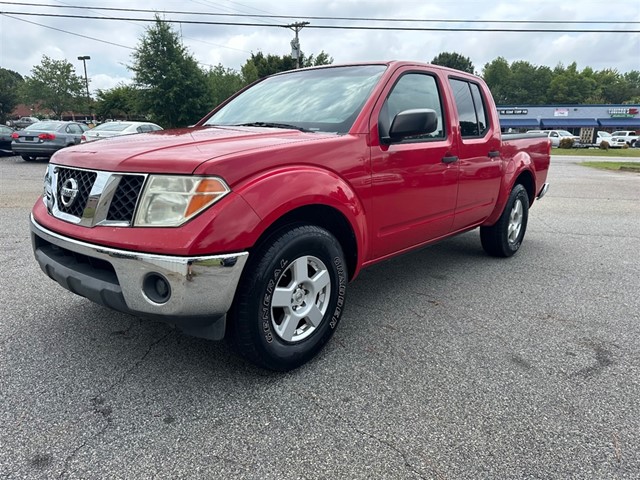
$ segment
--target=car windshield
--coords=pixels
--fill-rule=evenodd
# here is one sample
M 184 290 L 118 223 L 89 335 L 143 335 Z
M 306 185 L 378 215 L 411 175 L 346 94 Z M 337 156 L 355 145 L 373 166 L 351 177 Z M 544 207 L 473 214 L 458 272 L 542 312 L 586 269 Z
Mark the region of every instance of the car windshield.
M 337 133 L 344 133 L 348 132 L 373 88 L 387 67 L 383 65 L 336 67 L 298 71 L 274 76 L 264 80 L 245 91 L 222 108 L 206 121 L 205 125 L 238 125 L 271 126 L 283 128 L 290 127 L 314 131 Z
M 564 130 L 559 130 L 557 131 L 560 136 L 572 136 L 574 135 L 569 132 Z
M 34 130 L 39 131 L 56 131 L 60 128 L 62 124 L 58 122 L 51 122 L 41 121 L 28 126 L 23 130 L 30 131 Z
M 606 132 L 598 132 L 598 135 L 601 137 L 611 137 L 612 135 L 610 133 Z
M 114 123 L 108 122 L 110 123 L 105 123 L 97 126 L 92 130 L 107 131 L 122 131 L 131 125 L 128 123 Z

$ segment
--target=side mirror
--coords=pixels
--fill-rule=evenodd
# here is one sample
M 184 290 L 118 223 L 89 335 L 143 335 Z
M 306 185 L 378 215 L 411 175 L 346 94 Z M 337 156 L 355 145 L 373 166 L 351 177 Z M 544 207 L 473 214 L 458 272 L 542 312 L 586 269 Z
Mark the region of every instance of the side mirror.
M 410 109 L 398 113 L 393 120 L 389 132 L 389 136 L 382 139 L 385 143 L 390 143 L 399 141 L 407 137 L 432 133 L 437 130 L 438 120 L 436 112 L 432 109 Z

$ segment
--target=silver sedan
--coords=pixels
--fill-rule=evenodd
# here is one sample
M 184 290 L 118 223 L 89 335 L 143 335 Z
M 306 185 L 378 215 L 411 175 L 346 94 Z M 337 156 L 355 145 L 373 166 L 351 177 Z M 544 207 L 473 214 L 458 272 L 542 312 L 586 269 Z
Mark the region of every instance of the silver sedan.
M 20 154 L 25 161 L 33 161 L 40 157 L 50 158 L 55 152 L 65 147 L 79 144 L 84 131 L 83 125 L 76 122 L 62 121 L 42 121 L 29 126 L 22 130 L 17 131 L 12 134 L 11 148 L 15 153 Z

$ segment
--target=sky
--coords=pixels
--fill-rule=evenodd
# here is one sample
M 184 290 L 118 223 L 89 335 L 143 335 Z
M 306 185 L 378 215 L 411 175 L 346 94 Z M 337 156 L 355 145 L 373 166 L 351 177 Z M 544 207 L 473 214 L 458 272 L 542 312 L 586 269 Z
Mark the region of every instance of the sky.
M 384 60 L 405 60 L 429 62 L 441 52 L 456 52 L 470 59 L 480 74 L 484 65 L 501 56 L 510 62 L 523 60 L 539 66 L 568 65 L 576 61 L 579 70 L 589 67 L 595 70 L 614 69 L 622 73 L 640 69 L 640 33 L 629 33 L 624 31 L 640 31 L 640 0 L 610 2 L 599 0 L 564 1 L 542 0 L 385 1 L 379 0 L 280 0 L 271 2 L 252 0 L 156 0 L 152 2 L 131 0 L 38 0 L 34 1 L 0 0 L 0 66 L 28 76 L 44 56 L 71 61 L 79 75 L 84 75 L 83 64 L 77 56 L 91 56 L 86 63 L 91 92 L 131 82 L 131 54 L 150 23 L 130 20 L 114 20 L 113 17 L 152 19 L 153 13 L 96 10 L 97 7 L 156 10 L 179 31 L 188 50 L 205 70 L 219 64 L 238 71 L 252 53 L 289 55 L 294 32 L 284 26 L 298 22 L 310 22 L 299 33 L 301 48 L 306 55 L 327 52 L 338 63 Z M 476 29 L 483 31 L 426 31 L 326 28 L 322 26 Z M 201 21 L 254 24 L 251 26 L 190 24 L 179 21 Z M 99 19 L 49 17 L 41 14 L 91 16 Z M 284 15 L 292 18 L 265 18 L 252 15 Z M 523 32 L 522 29 L 549 29 L 555 32 Z M 605 30 L 614 32 L 570 32 L 566 30 Z M 516 32 L 494 32 L 487 29 L 512 29 Z M 505 23 L 540 21 L 564 23 Z M 193 12 L 187 16 L 167 11 Z M 623 23 L 573 23 L 569 22 L 627 22 Z M 389 20 L 418 20 L 413 22 Z M 327 19 L 308 17 L 332 17 Z

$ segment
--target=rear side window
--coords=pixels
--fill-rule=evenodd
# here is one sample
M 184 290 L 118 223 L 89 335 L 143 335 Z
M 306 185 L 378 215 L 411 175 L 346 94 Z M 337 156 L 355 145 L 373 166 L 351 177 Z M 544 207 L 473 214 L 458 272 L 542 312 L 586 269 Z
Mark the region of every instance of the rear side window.
M 429 134 L 406 138 L 407 141 L 441 139 L 445 137 L 443 117 L 439 91 L 435 78 L 427 74 L 415 73 L 407 73 L 398 80 L 386 100 L 381 110 L 379 120 L 379 129 L 381 137 L 387 136 L 394 117 L 399 113 L 406 110 L 426 108 L 434 110 L 438 118 L 438 125 L 436 131 Z
M 488 127 L 485 103 L 477 84 L 457 79 L 449 79 L 452 88 L 460 122 L 460 131 L 463 138 L 481 137 L 487 132 Z

